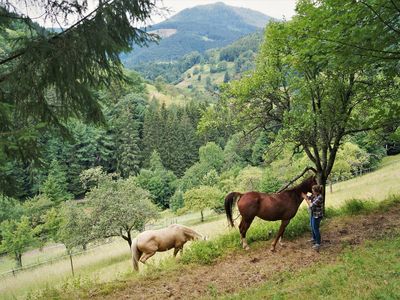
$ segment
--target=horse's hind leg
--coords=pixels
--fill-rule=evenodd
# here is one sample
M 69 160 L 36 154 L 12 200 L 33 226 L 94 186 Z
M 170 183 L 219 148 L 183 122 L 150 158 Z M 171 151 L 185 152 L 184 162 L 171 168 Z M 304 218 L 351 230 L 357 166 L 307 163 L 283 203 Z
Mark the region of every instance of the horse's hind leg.
M 153 256 L 156 252 L 149 252 L 151 253 L 146 253 L 141 257 L 140 262 L 142 262 L 144 265 L 148 259 Z
M 239 230 L 240 232 L 242 245 L 243 249 L 248 250 L 250 249 L 247 243 L 246 236 L 247 231 L 249 228 L 254 218 L 248 219 L 244 219 L 242 216 L 242 219 L 239 225 Z
M 272 244 L 270 249 L 273 253 L 275 250 L 275 248 L 278 241 L 283 236 L 286 226 L 289 224 L 290 220 L 282 220 L 281 225 L 275 239 Z
M 282 235 L 279 239 L 279 241 L 278 241 L 280 246 L 283 247 L 287 246 L 286 245 L 286 244 L 282 242 L 283 237 Z

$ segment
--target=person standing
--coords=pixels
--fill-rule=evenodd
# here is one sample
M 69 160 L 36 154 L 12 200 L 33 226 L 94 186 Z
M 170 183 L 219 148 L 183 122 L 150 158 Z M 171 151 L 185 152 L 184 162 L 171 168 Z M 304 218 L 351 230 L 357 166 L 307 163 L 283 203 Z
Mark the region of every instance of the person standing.
M 320 225 L 321 221 L 323 218 L 323 213 L 324 209 L 323 208 L 324 202 L 322 193 L 323 189 L 322 185 L 313 185 L 312 188 L 312 195 L 307 195 L 306 199 L 305 199 L 310 209 L 310 223 L 312 234 L 313 249 L 318 252 L 320 248 L 321 244 Z

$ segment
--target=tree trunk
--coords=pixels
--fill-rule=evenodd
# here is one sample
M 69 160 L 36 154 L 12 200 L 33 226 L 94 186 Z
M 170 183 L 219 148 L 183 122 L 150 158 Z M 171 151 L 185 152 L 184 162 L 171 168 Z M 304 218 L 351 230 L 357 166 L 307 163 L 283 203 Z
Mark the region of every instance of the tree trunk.
M 317 180 L 318 184 L 322 185 L 323 188 L 322 192 L 323 200 L 323 204 L 324 216 L 325 214 L 325 208 L 326 192 L 327 176 L 324 175 L 323 172 L 318 172 L 317 176 Z
M 128 231 L 127 232 L 127 239 L 128 237 L 127 241 L 128 243 L 130 248 L 131 248 L 132 242 L 131 234 L 130 230 Z
M 16 254 L 15 252 L 16 266 L 18 268 L 22 268 L 22 254 L 17 252 Z
M 131 234 L 130 230 L 126 230 L 127 234 L 126 236 L 122 234 L 122 231 L 121 233 L 121 237 L 128 242 L 129 246 L 129 248 L 131 248 L 132 242 Z

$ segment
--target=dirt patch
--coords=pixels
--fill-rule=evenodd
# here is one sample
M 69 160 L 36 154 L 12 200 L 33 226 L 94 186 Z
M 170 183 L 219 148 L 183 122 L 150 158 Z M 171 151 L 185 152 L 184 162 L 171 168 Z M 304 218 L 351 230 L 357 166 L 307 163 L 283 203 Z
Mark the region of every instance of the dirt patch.
M 96 295 L 96 292 L 89 294 L 90 298 L 113 299 L 183 299 L 213 296 L 236 292 L 242 289 L 256 286 L 268 280 L 278 273 L 285 271 L 293 271 L 310 266 L 315 263 L 320 262 L 328 263 L 334 262 L 345 247 L 362 244 L 366 240 L 382 237 L 400 226 L 400 206 L 396 205 L 388 212 L 376 213 L 368 215 L 349 217 L 329 220 L 322 228 L 323 245 L 318 253 L 311 249 L 311 245 L 308 241 L 308 235 L 293 241 L 287 241 L 285 247 L 278 247 L 274 254 L 269 251 L 270 242 L 256 243 L 249 245 L 253 248 L 246 252 L 244 250 L 235 252 L 226 256 L 211 266 L 199 266 L 187 268 L 183 271 L 169 272 L 167 276 L 162 276 L 158 278 L 127 282 L 122 289 L 107 295 Z

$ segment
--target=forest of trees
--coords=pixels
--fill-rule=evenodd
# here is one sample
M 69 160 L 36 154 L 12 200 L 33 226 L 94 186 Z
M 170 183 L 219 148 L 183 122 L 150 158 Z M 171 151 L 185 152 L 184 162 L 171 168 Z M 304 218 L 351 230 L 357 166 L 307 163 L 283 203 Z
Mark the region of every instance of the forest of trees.
M 15 21 L 15 14 L 7 6 L 1 8 L 6 17 L 0 19 L 1 54 L 0 109 L 0 252 L 10 254 L 21 267 L 23 251 L 52 242 L 63 243 L 69 253 L 76 247 L 86 248 L 87 244 L 95 240 L 119 236 L 131 244 L 133 230 L 140 231 L 148 221 L 156 219 L 160 211 L 168 208 L 175 212 L 198 211 L 203 219 L 203 209 L 210 208 L 220 212 L 224 195 L 229 192 L 255 190 L 273 193 L 310 165 L 316 169 L 320 183 L 351 178 L 363 169 L 376 166 L 384 155 L 398 153 L 400 109 L 398 81 L 399 25 L 394 21 L 400 14 L 398 7 L 380 0 L 376 4 L 343 0 L 325 0 L 316 5 L 311 1 L 298 1 L 298 14 L 292 21 L 271 23 L 265 30 L 264 38 L 254 35 L 221 50 L 211 50 L 204 55 L 192 53 L 176 63 L 176 74 L 169 69 L 152 70 L 144 77 L 153 79 L 171 72 L 170 83 L 184 70 L 205 60 L 216 66 L 222 62 L 234 62 L 240 72 L 255 67 L 249 75 L 233 82 L 227 74 L 217 103 L 193 100 L 179 106 L 167 105 L 149 97 L 145 80 L 138 73 L 124 70 L 117 54 L 131 47 L 133 41 L 142 45 L 153 38 L 134 28 L 123 16 L 145 19 L 153 8 L 153 1 L 121 1 L 101 5 L 94 17 L 84 19 L 74 27 L 61 33 L 51 33 L 28 21 Z M 101 21 L 110 14 L 114 17 L 116 9 L 121 19 L 112 24 Z M 120 39 L 112 39 L 115 27 L 121 31 Z M 333 26 L 341 17 L 341 27 Z

